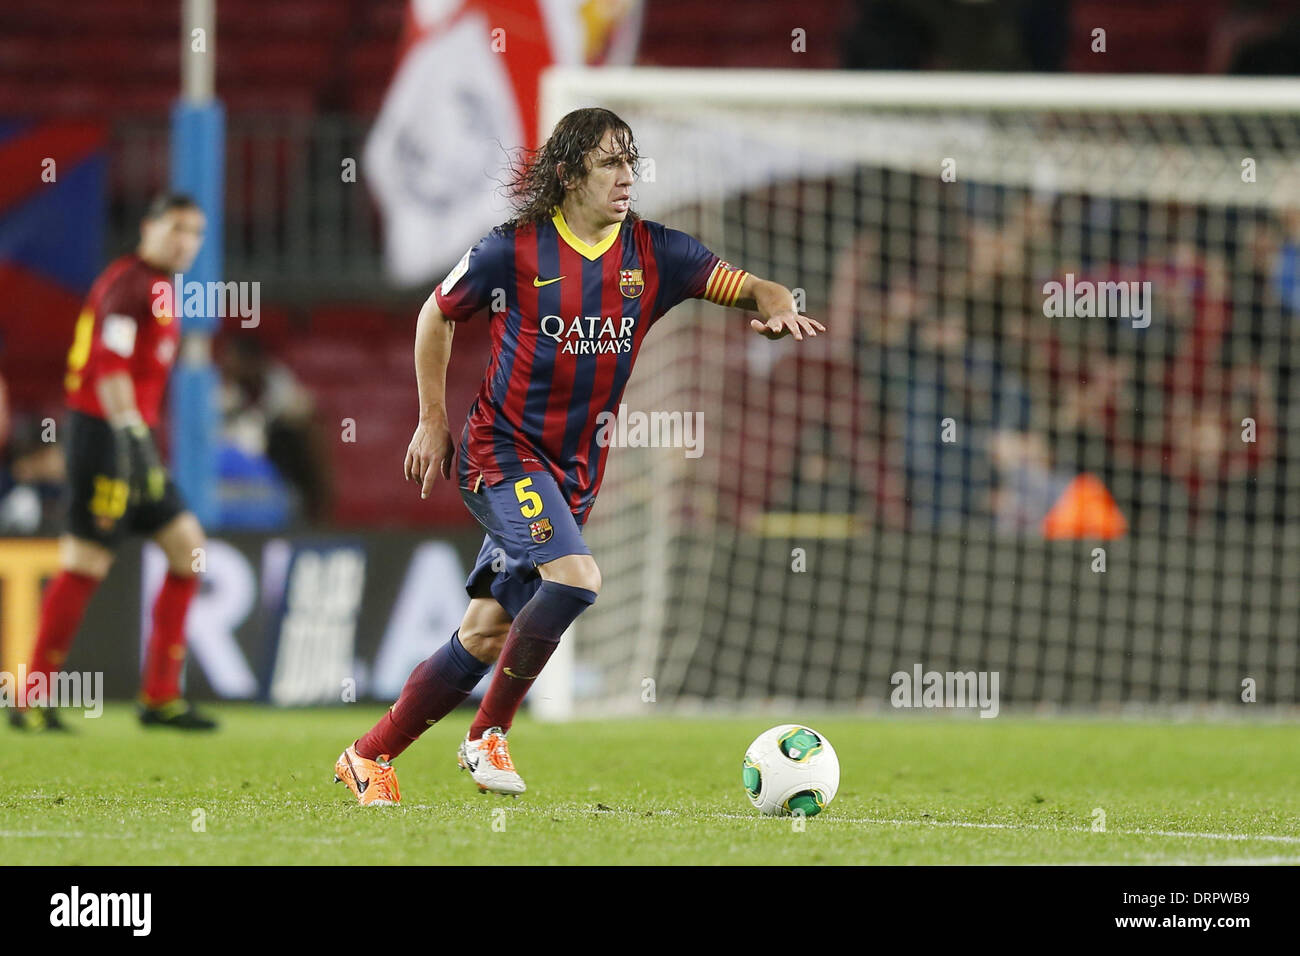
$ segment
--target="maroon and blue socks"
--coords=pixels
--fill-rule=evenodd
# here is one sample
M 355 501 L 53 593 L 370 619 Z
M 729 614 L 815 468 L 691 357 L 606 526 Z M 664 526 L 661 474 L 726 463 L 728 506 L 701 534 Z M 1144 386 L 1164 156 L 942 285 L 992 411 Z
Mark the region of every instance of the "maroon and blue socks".
M 563 633 L 581 613 L 593 604 L 597 597 L 596 592 L 545 580 L 537 592 L 523 607 L 513 621 L 493 678 L 470 729 L 469 740 L 477 740 L 490 727 L 509 729 L 526 693 L 557 647 Z
M 509 728 L 529 688 L 555 650 L 564 632 L 580 614 L 594 603 L 597 595 L 591 591 L 545 580 L 513 621 L 491 683 L 470 730 L 469 739 L 478 739 L 488 727 Z M 393 760 L 426 730 L 465 700 L 491 665 L 478 660 L 461 645 L 457 632 L 445 646 L 413 670 L 395 704 L 355 746 L 357 754 L 370 760 L 386 754 Z
M 409 747 L 425 730 L 463 702 L 492 665 L 478 660 L 461 645 L 457 631 L 446 644 L 412 671 L 396 702 L 371 730 L 357 741 L 355 749 L 360 756 L 371 759 L 387 754 L 391 760 Z

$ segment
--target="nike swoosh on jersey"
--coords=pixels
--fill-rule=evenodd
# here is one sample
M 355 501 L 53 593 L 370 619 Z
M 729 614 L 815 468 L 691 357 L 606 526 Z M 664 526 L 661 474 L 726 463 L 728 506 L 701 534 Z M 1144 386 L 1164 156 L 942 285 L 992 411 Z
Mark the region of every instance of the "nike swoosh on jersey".
M 566 277 L 562 276 L 553 279 L 541 280 L 540 276 L 536 276 L 533 281 L 534 287 L 541 287 L 560 281 Z

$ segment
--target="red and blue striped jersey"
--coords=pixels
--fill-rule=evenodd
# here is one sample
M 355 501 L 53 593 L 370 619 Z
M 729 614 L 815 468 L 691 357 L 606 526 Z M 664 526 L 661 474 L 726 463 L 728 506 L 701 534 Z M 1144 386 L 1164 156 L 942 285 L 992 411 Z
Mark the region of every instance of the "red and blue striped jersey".
M 596 439 L 602 411 L 615 415 L 645 334 L 660 317 L 685 299 L 702 297 L 727 306 L 735 303 L 746 273 L 729 265 L 690 235 L 638 217 L 623 223 L 594 247 L 575 236 L 558 210 L 550 221 L 514 229 L 499 226 L 470 249 L 434 292 L 441 314 L 454 321 L 466 321 L 486 307 L 491 313 L 491 355 L 482 386 L 468 414 L 457 461 L 461 486 L 473 488 L 530 472 L 547 471 L 554 477 L 574 514 L 584 521 L 601 483 L 607 449 Z

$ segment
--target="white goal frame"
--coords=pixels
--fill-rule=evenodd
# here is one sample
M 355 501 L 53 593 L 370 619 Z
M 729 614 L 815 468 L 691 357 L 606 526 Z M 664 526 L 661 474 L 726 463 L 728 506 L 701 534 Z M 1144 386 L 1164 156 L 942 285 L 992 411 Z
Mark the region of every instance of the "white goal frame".
M 543 142 L 561 117 L 577 107 L 602 104 L 604 95 L 613 100 L 640 99 L 666 111 L 678 106 L 711 110 L 768 105 L 787 108 L 808 104 L 843 109 L 855 106 L 947 112 L 978 109 L 982 114 L 1025 111 L 1184 114 L 1252 115 L 1257 114 L 1300 114 L 1300 79 L 1185 76 L 874 72 L 651 68 L 643 67 L 556 67 L 543 74 L 539 97 L 538 142 Z M 575 716 L 574 640 L 567 634 L 530 696 L 531 713 L 542 719 L 565 720 Z M 1290 200 L 1300 204 L 1300 182 L 1278 185 Z

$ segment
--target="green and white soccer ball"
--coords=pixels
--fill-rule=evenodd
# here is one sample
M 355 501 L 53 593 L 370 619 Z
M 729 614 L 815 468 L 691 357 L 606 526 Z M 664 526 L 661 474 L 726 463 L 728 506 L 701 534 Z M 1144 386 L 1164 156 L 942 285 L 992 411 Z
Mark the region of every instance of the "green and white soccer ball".
M 752 803 L 764 815 L 775 816 L 788 815 L 800 810 L 805 816 L 813 816 L 826 808 L 836 795 L 840 776 L 839 762 L 834 749 L 826 738 L 812 729 L 799 724 L 784 724 L 765 731 L 747 749 L 743 763 L 743 784 Z

